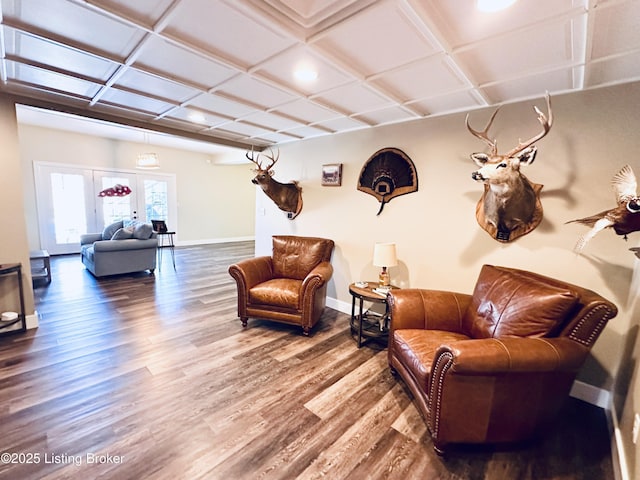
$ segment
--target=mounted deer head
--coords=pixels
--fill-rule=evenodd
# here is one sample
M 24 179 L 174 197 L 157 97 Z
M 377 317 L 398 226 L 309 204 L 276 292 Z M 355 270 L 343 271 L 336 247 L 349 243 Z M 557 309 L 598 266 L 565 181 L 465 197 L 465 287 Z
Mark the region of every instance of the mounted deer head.
M 549 119 L 534 105 L 534 109 L 543 128 L 541 132 L 524 142 L 520 141 L 518 145 L 504 155 L 498 154 L 497 141 L 489 139 L 488 132 L 500 108 L 494 111 L 483 131 L 474 130 L 469 124 L 469 114 L 466 118 L 467 129 L 475 136 L 485 142 L 491 148 L 489 153 L 472 153 L 471 158 L 480 168 L 472 173 L 472 179 L 484 183 L 484 192 L 476 207 L 476 217 L 479 224 L 483 228 L 498 241 L 508 242 L 528 233 L 537 227 L 543 218 L 542 206 L 539 198 L 542 185 L 530 182 L 520 171 L 520 166 L 524 164 L 529 165 L 534 161 L 537 151 L 533 144 L 545 136 L 552 126 L 553 118 L 549 94 L 547 93 L 546 100 Z
M 303 204 L 302 199 L 302 189 L 296 181 L 284 184 L 273 179 L 274 172 L 273 167 L 279 158 L 279 150 L 276 157 L 270 148 L 270 155 L 264 155 L 270 162 L 266 168 L 262 166 L 262 162 L 259 161 L 260 154 L 258 154 L 254 160 L 254 152 L 252 148 L 251 152 L 246 152 L 246 158 L 256 165 L 256 176 L 252 179 L 252 183 L 260 186 L 264 192 L 277 206 L 280 209 L 288 213 L 288 219 L 293 219 L 299 214 L 302 209 Z

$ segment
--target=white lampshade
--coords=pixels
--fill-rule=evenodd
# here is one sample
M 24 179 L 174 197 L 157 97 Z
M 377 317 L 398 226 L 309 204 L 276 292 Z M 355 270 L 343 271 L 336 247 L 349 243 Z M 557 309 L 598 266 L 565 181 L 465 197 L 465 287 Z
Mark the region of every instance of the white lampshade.
M 160 166 L 158 156 L 156 153 L 144 153 L 139 155 L 138 156 L 136 162 L 136 168 L 141 169 L 158 169 Z
M 385 267 L 389 267 L 396 266 L 397 264 L 396 243 L 376 243 L 374 247 L 373 264 L 374 266 Z

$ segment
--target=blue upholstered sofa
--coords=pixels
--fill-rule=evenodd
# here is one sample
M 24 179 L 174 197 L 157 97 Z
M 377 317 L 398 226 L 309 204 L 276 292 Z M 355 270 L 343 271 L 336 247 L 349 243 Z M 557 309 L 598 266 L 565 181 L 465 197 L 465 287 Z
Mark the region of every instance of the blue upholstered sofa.
M 149 270 L 153 274 L 156 267 L 156 255 L 158 243 L 157 236 L 153 230 L 151 224 L 126 220 L 113 223 L 105 228 L 102 233 L 92 233 L 81 235 L 81 261 L 93 275 L 98 277 Z

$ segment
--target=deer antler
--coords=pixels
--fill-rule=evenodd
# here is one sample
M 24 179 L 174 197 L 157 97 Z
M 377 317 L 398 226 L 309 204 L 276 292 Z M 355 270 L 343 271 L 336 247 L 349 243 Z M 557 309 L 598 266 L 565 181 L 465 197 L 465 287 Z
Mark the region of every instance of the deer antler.
M 262 170 L 262 167 L 260 162 L 253 158 L 254 153 L 253 148 L 253 146 L 251 152 L 247 151 L 245 155 L 248 160 L 249 160 L 257 166 L 258 170 Z M 256 158 L 259 158 L 260 154 L 258 152 L 258 157 Z
M 469 124 L 469 114 L 467 114 L 465 121 L 467 129 L 475 136 L 483 141 L 488 144 L 491 149 L 491 155 L 493 156 L 497 155 L 497 143 L 495 139 L 491 140 L 488 136 L 488 132 L 500 108 L 499 106 L 494 112 L 490 118 L 484 130 L 480 131 L 474 130 Z
M 272 168 L 279 159 L 279 154 L 280 156 L 279 148 L 277 154 L 274 159 L 274 154 L 272 149 L 270 148 L 269 147 L 270 153 L 271 151 L 270 155 L 265 155 L 271 162 L 267 168 L 264 170 L 268 171 L 272 169 Z
M 508 152 L 505 156 L 511 157 L 525 149 L 544 137 L 549 131 L 553 122 L 553 115 L 551 106 L 549 93 L 547 92 L 545 96 L 549 118 L 548 118 L 535 106 L 533 107 L 537 115 L 538 120 L 541 124 L 543 128 L 541 132 L 524 142 L 520 141 L 517 147 Z

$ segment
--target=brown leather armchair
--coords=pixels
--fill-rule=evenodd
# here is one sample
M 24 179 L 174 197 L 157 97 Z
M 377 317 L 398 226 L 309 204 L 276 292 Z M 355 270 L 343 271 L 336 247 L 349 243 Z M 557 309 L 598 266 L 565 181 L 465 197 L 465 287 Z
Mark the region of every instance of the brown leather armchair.
M 472 295 L 444 291 L 413 289 L 392 290 L 388 296 L 391 318 L 388 359 L 392 372 L 403 378 L 413 395 L 416 406 L 426 420 L 437 453 L 443 453 L 447 445 L 457 443 L 499 443 L 525 440 L 540 434 L 552 422 L 569 394 L 572 385 L 592 346 L 608 320 L 616 316 L 617 307 L 592 291 L 530 272 L 484 264 Z
M 325 306 L 327 284 L 333 273 L 333 266 L 329 263 L 335 245 L 332 240 L 314 237 L 282 236 L 274 236 L 272 240 L 273 248 L 272 256 L 264 256 L 245 260 L 229 266 L 229 273 L 236 280 L 238 295 L 238 314 L 244 328 L 249 317 L 265 319 L 302 326 L 304 336 L 308 335 L 310 330 L 318 321 Z

